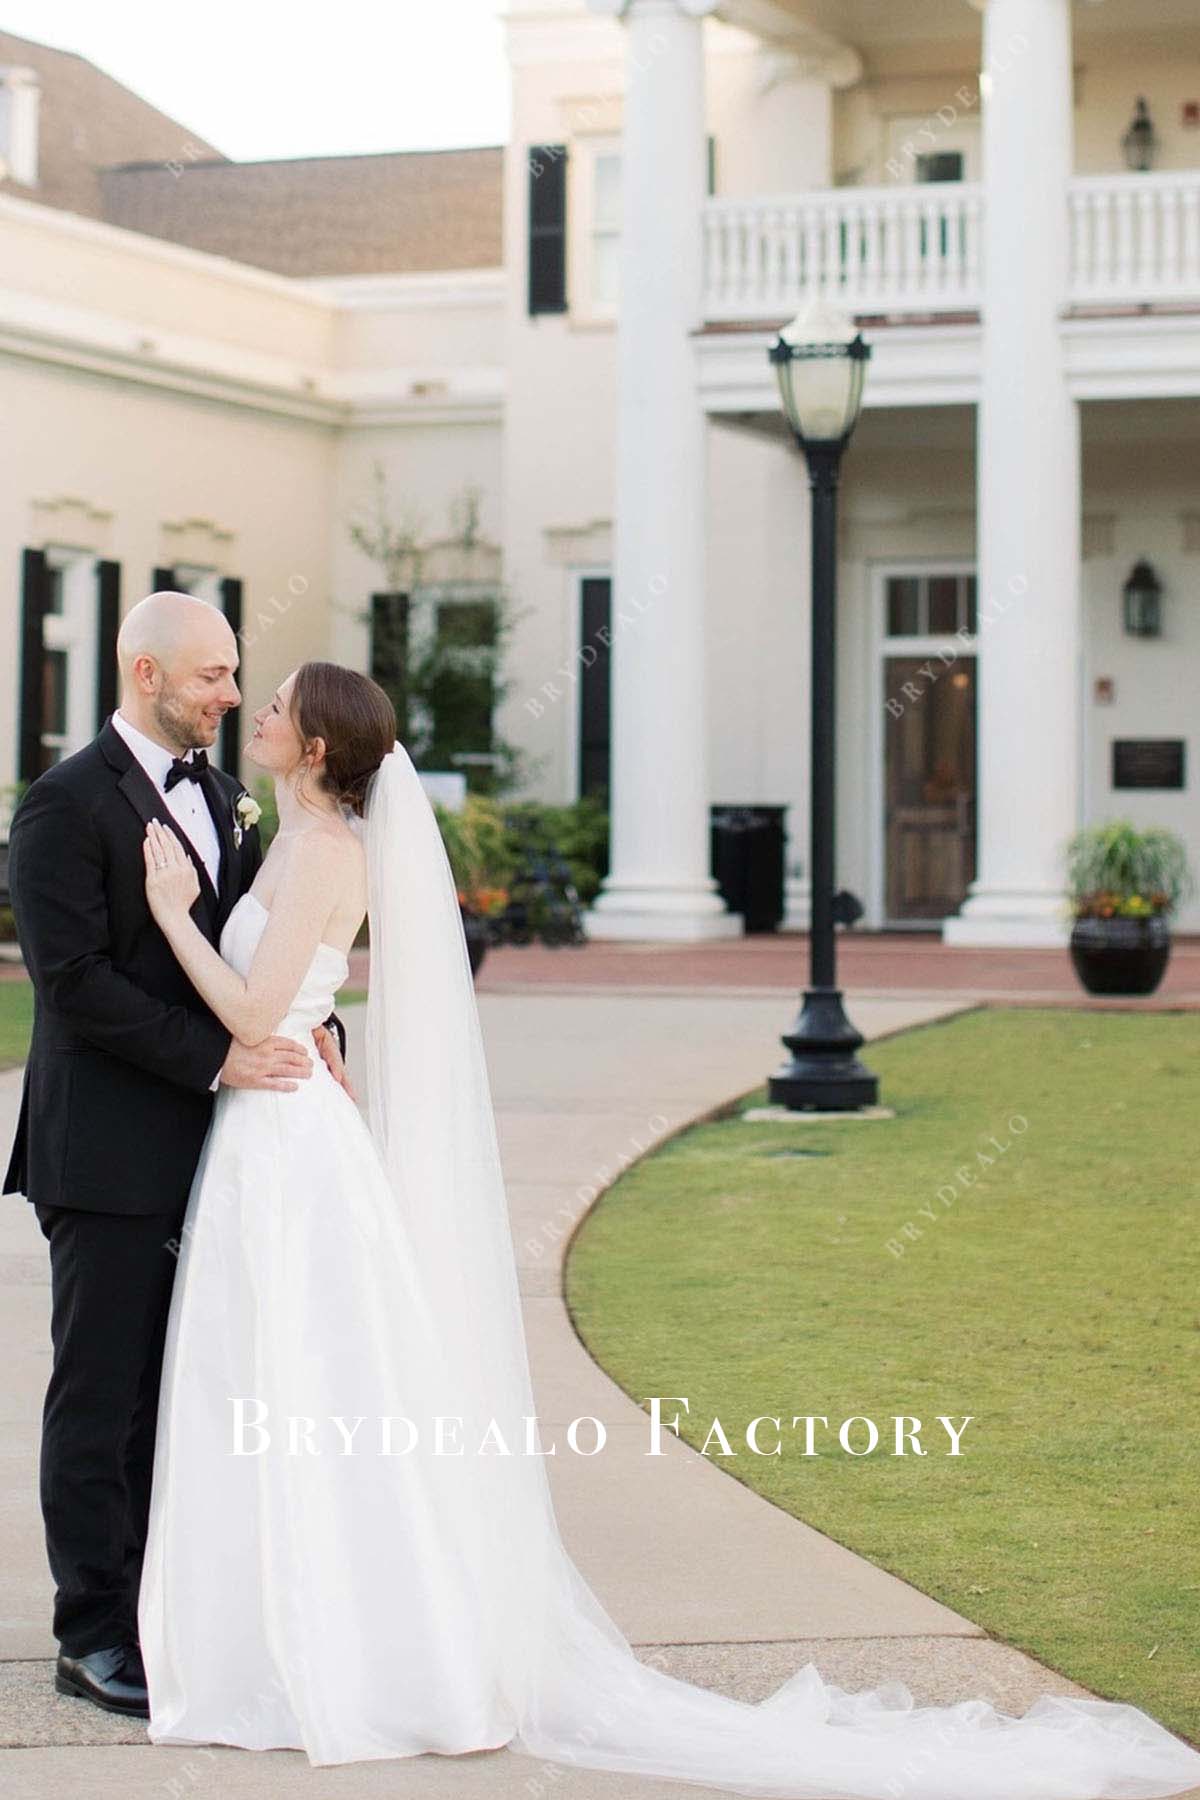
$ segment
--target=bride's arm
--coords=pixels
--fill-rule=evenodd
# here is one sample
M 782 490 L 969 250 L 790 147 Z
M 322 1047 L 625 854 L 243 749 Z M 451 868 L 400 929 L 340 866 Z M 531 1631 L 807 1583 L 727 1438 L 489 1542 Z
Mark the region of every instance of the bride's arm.
M 174 833 L 151 821 L 144 842 L 147 872 L 146 889 L 149 908 L 191 983 L 217 1017 L 239 1042 L 253 1047 L 272 1034 L 288 1010 L 302 982 L 335 907 L 344 867 L 344 853 L 335 840 L 317 831 L 302 836 L 290 850 L 246 979 L 226 963 L 189 915 L 200 889 L 195 869 Z

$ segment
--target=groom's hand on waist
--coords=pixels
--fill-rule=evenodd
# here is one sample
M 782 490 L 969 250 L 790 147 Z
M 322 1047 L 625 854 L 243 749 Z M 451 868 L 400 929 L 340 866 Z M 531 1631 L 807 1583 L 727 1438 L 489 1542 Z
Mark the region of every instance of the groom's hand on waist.
M 338 1041 L 324 1024 L 313 1028 L 312 1035 L 318 1051 L 333 1077 L 345 1090 L 350 1097 L 357 1105 L 357 1097 L 347 1075 L 344 1061 Z
M 265 1089 L 286 1092 L 296 1091 L 299 1081 L 311 1077 L 314 1065 L 308 1050 L 295 1040 L 287 1037 L 273 1036 L 252 1047 L 233 1041 L 220 1072 L 219 1084 L 236 1088 Z

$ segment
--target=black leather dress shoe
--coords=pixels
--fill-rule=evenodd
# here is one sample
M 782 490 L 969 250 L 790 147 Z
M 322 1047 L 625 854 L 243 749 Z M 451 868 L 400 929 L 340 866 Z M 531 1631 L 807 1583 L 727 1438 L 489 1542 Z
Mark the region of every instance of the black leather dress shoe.
M 136 1645 L 124 1644 L 92 1652 L 80 1657 L 72 1657 L 60 1652 L 57 1662 L 55 1684 L 58 1693 L 87 1699 L 105 1710 L 145 1718 L 149 1717 L 148 1693 L 140 1653 Z

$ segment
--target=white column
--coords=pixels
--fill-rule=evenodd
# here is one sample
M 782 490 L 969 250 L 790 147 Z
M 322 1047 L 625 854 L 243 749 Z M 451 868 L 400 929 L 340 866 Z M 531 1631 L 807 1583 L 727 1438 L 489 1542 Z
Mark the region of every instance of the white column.
M 983 43 L 984 267 L 982 382 L 978 417 L 979 727 L 979 863 L 976 880 L 959 915 L 945 922 L 945 941 L 961 945 L 1059 944 L 1065 941 L 1063 849 L 1078 822 L 1080 799 L 1080 488 L 1078 407 L 1067 392 L 1059 327 L 1067 276 L 1067 184 L 1073 161 L 1070 0 L 986 0 Z
M 617 331 L 617 462 L 615 479 L 610 872 L 584 922 L 589 938 L 691 940 L 740 935 L 743 921 L 726 909 L 709 872 L 706 681 L 704 424 L 690 335 L 701 322 L 702 209 L 705 193 L 705 135 L 702 18 L 717 0 L 588 0 L 595 12 L 623 12 L 628 30 L 622 161 L 621 287 Z

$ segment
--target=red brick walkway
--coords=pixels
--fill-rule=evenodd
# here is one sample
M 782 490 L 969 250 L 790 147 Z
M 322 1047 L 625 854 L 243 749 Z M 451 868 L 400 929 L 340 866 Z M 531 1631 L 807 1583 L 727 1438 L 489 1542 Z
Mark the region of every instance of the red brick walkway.
M 1200 1010 L 1200 937 L 1178 940 L 1163 982 L 1155 996 L 1139 1000 L 1094 1000 L 1082 991 L 1065 950 L 972 950 L 948 947 L 932 934 L 848 933 L 839 935 L 838 978 L 848 991 L 866 994 L 947 994 L 1002 1003 Z M 776 933 L 698 945 L 588 943 L 577 949 L 533 947 L 489 949 L 477 981 L 479 992 L 563 988 L 800 992 L 807 978 L 808 939 L 802 934 Z M 352 978 L 365 983 L 366 953 L 356 953 Z
M 1200 1010 L 1200 937 L 1183 938 L 1175 943 L 1167 973 L 1158 993 L 1146 999 L 1092 999 L 1080 988 L 1065 950 L 971 950 L 947 947 L 935 935 L 855 932 L 839 935 L 839 980 L 848 991 L 865 994 L 953 994 L 966 998 L 1006 1004 L 1066 1005 L 1134 1009 Z M 489 950 L 477 981 L 479 992 L 567 989 L 799 993 L 807 976 L 807 939 L 803 934 L 777 933 L 697 945 L 590 942 L 576 949 L 504 948 Z M 352 956 L 350 985 L 365 988 L 370 953 L 361 950 Z M 22 965 L 0 961 L 0 980 L 24 979 Z

